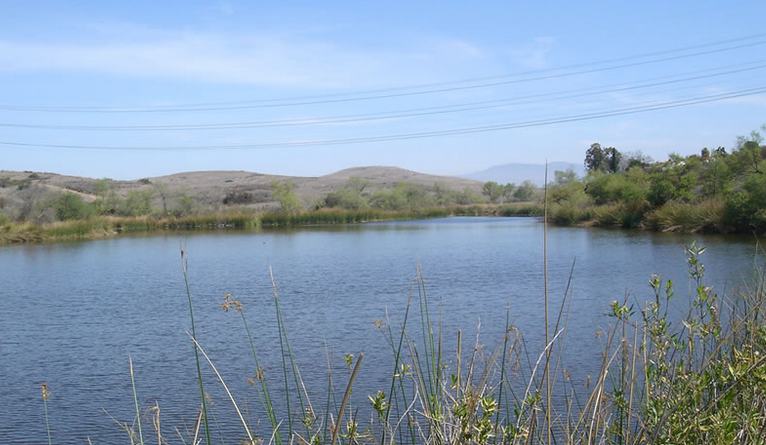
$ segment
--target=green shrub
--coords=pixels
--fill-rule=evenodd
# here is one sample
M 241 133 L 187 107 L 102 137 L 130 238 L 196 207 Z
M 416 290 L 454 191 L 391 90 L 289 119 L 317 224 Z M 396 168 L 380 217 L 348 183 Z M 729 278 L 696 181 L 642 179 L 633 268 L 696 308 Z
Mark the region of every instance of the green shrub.
M 715 199 L 695 204 L 671 201 L 647 214 L 645 221 L 646 227 L 654 230 L 665 231 L 704 232 L 720 231 L 723 225 L 725 208 L 722 201 Z
M 593 216 L 591 210 L 592 204 L 592 200 L 585 190 L 584 183 L 570 178 L 562 181 L 560 177 L 553 186 L 549 186 L 548 193 L 548 198 L 549 208 L 548 212 L 550 221 L 559 225 L 568 225 L 575 224 L 589 219 Z
M 373 194 L 370 199 L 370 205 L 375 208 L 394 211 L 428 209 L 436 206 L 437 202 L 436 197 L 428 191 L 425 187 L 413 184 L 405 183 L 399 183 L 392 189 L 380 190 Z
M 627 228 L 634 228 L 639 227 L 648 208 L 645 203 L 613 203 L 594 207 L 592 210 L 594 223 L 600 226 L 613 226 Z
M 58 197 L 51 203 L 50 207 L 54 210 L 56 218 L 61 221 L 80 219 L 85 219 L 91 216 L 95 213 L 95 208 L 91 205 L 85 202 L 77 195 L 73 193 L 64 193 Z
M 183 194 L 178 199 L 177 207 L 174 209 L 173 214 L 178 217 L 191 215 L 194 211 L 194 200 L 190 196 Z
M 562 225 L 571 225 L 588 220 L 592 218 L 592 213 L 590 207 L 579 206 L 568 202 L 563 204 L 552 204 L 548 211 L 550 221 L 555 224 Z
M 483 184 L 482 189 L 482 193 L 488 198 L 491 203 L 496 203 L 503 197 L 504 193 L 504 186 L 494 181 L 488 181 Z
M 764 211 L 766 208 L 766 175 L 760 174 L 750 174 L 745 179 L 740 189 L 727 194 L 726 200 L 724 220 L 727 225 L 740 232 L 747 232 L 751 231 L 762 232 L 766 229 L 766 218 L 764 218 Z
M 279 182 L 272 182 L 272 197 L 280 204 L 280 208 L 285 212 L 296 212 L 300 210 L 302 206 L 300 201 L 294 190 L 295 186 L 291 181 Z
M 150 214 L 152 210 L 151 201 L 153 194 L 152 190 L 133 190 L 128 193 L 124 203 L 124 207 L 121 212 L 122 214 L 130 216 L 141 216 Z
M 361 209 L 369 207 L 369 203 L 366 198 L 362 195 L 360 191 L 346 188 L 328 194 L 325 199 L 324 205 L 327 207 L 348 209 L 355 210 Z
M 586 192 L 592 197 L 596 204 L 604 204 L 618 202 L 624 202 L 631 206 L 643 205 L 647 198 L 648 192 L 648 186 L 642 179 L 627 176 L 630 175 L 637 176 L 637 169 L 633 169 L 625 174 L 599 174 L 592 176 L 587 183 Z
M 468 188 L 458 191 L 449 189 L 445 189 L 437 184 L 434 188 L 435 203 L 440 206 L 467 205 L 478 204 L 484 202 L 483 196 L 482 196 Z M 505 192 L 504 199 L 508 201 L 508 190 L 512 190 L 513 186 L 510 184 L 503 187 Z

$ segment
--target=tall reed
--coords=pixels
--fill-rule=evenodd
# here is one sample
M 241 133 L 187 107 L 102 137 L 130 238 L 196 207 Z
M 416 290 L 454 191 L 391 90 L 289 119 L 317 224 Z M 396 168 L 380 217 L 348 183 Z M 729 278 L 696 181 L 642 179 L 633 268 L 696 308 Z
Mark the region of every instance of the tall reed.
M 278 430 L 279 423 L 276 416 L 268 387 L 264 369 L 261 365 L 257 355 L 255 343 L 252 333 L 244 313 L 244 305 L 238 300 L 233 298 L 232 294 L 228 293 L 224 295 L 224 301 L 221 306 L 223 310 L 227 312 L 232 309 L 240 315 L 245 331 L 251 351 L 252 356 L 255 364 L 256 374 L 253 381 L 257 381 L 260 387 L 261 397 L 263 406 L 273 430 L 273 439 L 277 445 L 282 445 L 281 436 Z
M 207 405 L 202 376 L 197 339 L 192 297 L 189 281 L 188 266 L 188 259 L 185 251 L 182 247 L 180 251 L 181 257 L 181 263 L 188 305 L 191 328 L 191 332 L 196 368 L 198 385 L 200 393 L 201 403 L 201 420 L 204 427 L 205 438 L 207 445 L 212 445 L 207 410 Z
M 128 359 L 129 365 L 129 371 L 132 391 L 133 401 L 134 403 L 136 420 L 140 445 L 144 445 L 144 442 L 142 429 L 141 416 L 135 382 L 133 364 L 132 359 L 129 355 Z

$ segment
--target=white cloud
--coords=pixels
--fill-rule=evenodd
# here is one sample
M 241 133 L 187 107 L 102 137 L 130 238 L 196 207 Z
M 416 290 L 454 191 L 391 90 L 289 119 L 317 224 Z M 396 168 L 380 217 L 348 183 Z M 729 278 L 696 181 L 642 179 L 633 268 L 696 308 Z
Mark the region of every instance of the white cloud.
M 548 56 L 555 46 L 555 39 L 551 37 L 537 37 L 530 43 L 514 46 L 509 52 L 515 63 L 522 67 L 530 69 L 541 69 L 549 66 Z
M 406 84 L 451 79 L 476 69 L 476 63 L 484 58 L 483 52 L 469 43 L 457 40 L 425 41 L 402 47 L 371 49 L 327 41 L 297 39 L 276 35 L 235 35 L 174 33 L 136 30 L 121 40 L 100 41 L 94 38 L 82 43 L 0 41 L 0 71 L 33 72 L 69 72 L 194 80 L 207 82 L 314 88 L 340 88 Z

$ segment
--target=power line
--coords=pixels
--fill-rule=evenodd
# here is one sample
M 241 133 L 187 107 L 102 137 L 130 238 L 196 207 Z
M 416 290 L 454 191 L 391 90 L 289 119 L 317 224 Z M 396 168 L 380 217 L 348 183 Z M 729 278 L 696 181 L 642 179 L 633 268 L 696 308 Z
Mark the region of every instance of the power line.
M 0 145 L 27 148 L 46 148 L 63 149 L 137 151 L 181 151 L 204 150 L 245 150 L 296 147 L 341 145 L 419 139 L 444 136 L 471 134 L 550 125 L 591 120 L 682 107 L 756 95 L 766 93 L 766 85 L 732 92 L 657 103 L 647 105 L 623 108 L 602 112 L 589 113 L 528 121 L 431 131 L 339 139 L 313 140 L 249 144 L 223 145 L 208 145 L 177 147 L 159 147 L 109 146 L 64 144 L 42 144 L 11 141 L 0 141 Z
M 415 108 L 395 111 L 311 118 L 237 122 L 190 124 L 135 125 L 105 126 L 8 123 L 0 123 L 0 128 L 40 129 L 78 131 L 180 131 L 203 130 L 245 129 L 275 127 L 324 125 L 331 124 L 363 122 L 418 117 L 500 108 L 512 104 L 525 103 L 549 100 L 568 99 L 593 96 L 675 84 L 757 70 L 766 68 L 766 63 L 762 60 L 755 65 L 747 63 L 745 67 L 704 74 L 700 74 L 681 78 L 672 78 L 678 76 L 665 76 L 649 80 L 639 84 L 620 84 L 603 88 L 592 88 L 585 91 L 579 90 L 568 90 L 467 103 L 446 106 Z M 708 72 L 715 69 L 699 71 Z
M 497 79 L 496 81 L 457 86 L 445 86 L 453 84 L 465 83 L 465 81 L 446 82 L 439 84 L 432 84 L 440 87 L 392 93 L 398 89 L 387 89 L 371 90 L 373 93 L 351 93 L 339 95 L 313 96 L 291 99 L 287 98 L 240 102 L 218 103 L 224 105 L 193 104 L 173 106 L 162 106 L 138 108 L 85 107 L 73 106 L 34 106 L 0 105 L 0 111 L 48 112 L 63 113 L 144 113 L 218 111 L 269 108 L 276 108 L 335 103 L 353 102 L 442 93 L 483 88 L 567 77 L 677 60 L 758 46 L 766 44 L 766 39 L 758 41 L 695 52 L 594 68 L 570 71 L 562 73 L 516 78 L 526 73 L 512 75 L 488 77 L 483 79 Z M 651 55 L 662 55 L 688 51 L 690 49 L 704 48 L 766 36 L 766 33 L 751 36 L 672 50 L 659 51 Z M 605 64 L 611 62 L 592 62 L 532 72 L 537 74 Z M 639 59 L 649 57 L 645 55 L 613 59 L 618 61 Z M 363 94 L 358 96 L 344 97 L 352 94 Z
M 579 68 L 592 65 L 599 65 L 655 56 L 714 46 L 766 37 L 766 32 L 694 45 L 615 58 L 544 69 L 530 70 L 521 72 L 479 77 L 467 78 L 458 80 L 417 84 L 405 86 L 374 89 L 344 93 L 337 93 L 303 96 L 298 96 L 268 99 L 188 104 L 184 106 L 204 106 L 227 105 L 285 101 L 290 100 L 298 100 L 317 99 L 387 92 L 452 85 L 467 83 L 481 82 L 525 75 L 536 74 Z

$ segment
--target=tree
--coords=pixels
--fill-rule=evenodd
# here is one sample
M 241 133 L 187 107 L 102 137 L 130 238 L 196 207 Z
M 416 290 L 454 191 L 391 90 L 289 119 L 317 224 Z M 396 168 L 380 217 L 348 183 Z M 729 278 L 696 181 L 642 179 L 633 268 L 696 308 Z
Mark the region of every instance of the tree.
M 493 203 L 497 203 L 503 195 L 504 189 L 501 185 L 494 181 L 489 181 L 484 183 L 482 189 L 482 193 Z
M 654 162 L 650 156 L 646 155 L 640 151 L 635 151 L 633 152 L 627 152 L 623 154 L 621 159 L 620 166 L 620 171 L 626 171 L 632 168 L 636 167 L 641 168 L 645 168 Z
M 111 181 L 107 178 L 97 179 L 94 185 L 95 192 L 97 196 L 102 197 L 106 196 L 111 189 Z
M 113 189 L 111 179 L 104 178 L 96 181 L 94 188 L 97 196 L 98 197 L 94 203 L 95 208 L 97 213 L 102 215 L 115 214 L 120 206 L 120 199 Z
M 178 199 L 178 205 L 176 210 L 174 213 L 178 216 L 182 216 L 191 214 L 194 210 L 194 200 L 189 196 L 183 193 Z
M 761 232 L 766 230 L 766 190 L 766 175 L 751 173 L 745 179 L 740 190 L 726 195 L 725 214 L 725 222 L 740 231 L 756 231 Z
M 272 196 L 279 203 L 282 210 L 286 212 L 295 212 L 301 209 L 301 203 L 294 191 L 295 186 L 291 181 L 277 182 L 276 181 L 272 183 Z
M 585 163 L 585 167 L 588 172 L 592 172 L 599 171 L 603 170 L 603 166 L 605 161 L 605 155 L 604 151 L 599 143 L 594 143 L 586 150 Z
M 558 170 L 554 172 L 554 181 L 556 185 L 564 185 L 573 182 L 577 180 L 577 174 L 572 169 L 568 169 L 564 171 Z
M 615 147 L 609 147 L 603 150 L 605 161 L 605 166 L 607 171 L 612 173 L 616 173 L 620 171 L 620 166 L 622 155 Z
M 160 197 L 162 208 L 163 215 L 168 215 L 168 207 L 167 202 L 168 198 L 167 193 L 167 188 L 165 184 L 159 183 L 153 183 L 156 190 Z
M 702 191 L 707 196 L 714 196 L 724 191 L 728 184 L 732 178 L 731 170 L 725 159 L 719 156 L 714 156 L 707 162 L 702 179 Z
M 345 187 L 346 188 L 353 190 L 359 194 L 363 193 L 369 184 L 369 182 L 365 179 L 357 177 L 350 177 Z
M 596 204 L 605 204 L 621 201 L 625 203 L 636 204 L 642 204 L 646 198 L 649 186 L 645 177 L 646 174 L 641 170 L 633 170 L 635 171 L 622 174 L 601 174 L 592 176 L 587 184 L 586 193 L 592 197 Z
M 761 173 L 759 166 L 762 159 L 762 151 L 760 146 L 761 136 L 755 131 L 755 135 L 751 135 L 751 140 L 738 141 L 738 149 L 736 154 L 743 160 L 743 164 L 750 166 L 755 173 Z
M 154 193 L 150 190 L 135 190 L 128 192 L 125 202 L 125 209 L 124 213 L 131 216 L 140 216 L 150 214 L 152 209 L 151 200 Z
M 514 183 L 508 183 L 503 186 L 503 197 L 504 201 L 511 201 L 513 197 L 513 193 L 516 187 Z
M 586 170 L 590 172 L 601 171 L 615 173 L 620 171 L 620 165 L 622 158 L 622 154 L 614 147 L 602 148 L 599 143 L 593 143 L 586 152 L 585 163 Z
M 658 207 L 673 199 L 675 195 L 675 187 L 672 181 L 664 175 L 657 175 L 652 178 L 647 198 L 653 206 Z
M 324 206 L 329 207 L 338 207 L 356 210 L 369 207 L 368 199 L 362 194 L 369 182 L 360 178 L 353 177 L 341 188 L 328 194 L 324 200 Z
M 529 180 L 524 180 L 516 189 L 513 194 L 514 198 L 519 201 L 530 201 L 534 196 L 536 189 L 537 189 L 533 182 Z

